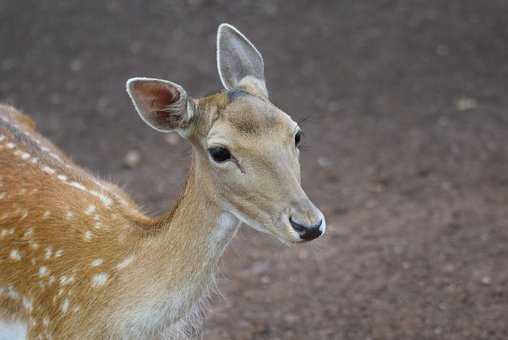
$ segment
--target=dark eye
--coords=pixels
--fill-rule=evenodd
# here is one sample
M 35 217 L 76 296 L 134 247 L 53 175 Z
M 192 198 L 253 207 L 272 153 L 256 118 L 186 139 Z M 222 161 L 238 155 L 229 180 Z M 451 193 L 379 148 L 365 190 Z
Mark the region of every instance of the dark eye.
M 302 136 L 302 132 L 300 131 L 298 131 L 295 135 L 294 140 L 295 138 L 295 146 L 298 147 L 301 141 Z
M 226 148 L 222 147 L 212 147 L 208 149 L 208 151 L 210 155 L 215 162 L 221 163 L 231 159 L 231 155 L 230 151 Z

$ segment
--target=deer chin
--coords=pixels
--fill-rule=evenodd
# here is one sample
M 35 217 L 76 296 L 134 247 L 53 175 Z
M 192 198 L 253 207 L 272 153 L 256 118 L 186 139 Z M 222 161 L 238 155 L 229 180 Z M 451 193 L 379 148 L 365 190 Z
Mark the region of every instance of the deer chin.
M 273 236 L 281 242 L 287 245 L 294 243 L 299 243 L 303 242 L 303 241 L 295 230 L 291 226 L 289 223 L 283 223 L 283 219 L 281 218 L 277 221 L 267 223 L 263 223 L 249 217 L 243 213 L 235 209 L 229 209 L 229 212 L 232 214 L 241 222 L 259 232 Z

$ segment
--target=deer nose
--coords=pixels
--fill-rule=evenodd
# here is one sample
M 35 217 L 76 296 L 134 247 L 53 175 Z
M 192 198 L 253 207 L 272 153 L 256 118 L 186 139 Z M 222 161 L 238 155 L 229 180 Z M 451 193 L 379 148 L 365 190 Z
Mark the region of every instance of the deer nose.
M 325 228 L 321 228 L 323 223 L 323 219 L 320 219 L 319 222 L 313 225 L 305 225 L 297 222 L 292 218 L 294 217 L 290 217 L 289 220 L 293 228 L 298 234 L 302 240 L 309 241 L 314 239 L 322 235 L 323 233 L 323 229 Z

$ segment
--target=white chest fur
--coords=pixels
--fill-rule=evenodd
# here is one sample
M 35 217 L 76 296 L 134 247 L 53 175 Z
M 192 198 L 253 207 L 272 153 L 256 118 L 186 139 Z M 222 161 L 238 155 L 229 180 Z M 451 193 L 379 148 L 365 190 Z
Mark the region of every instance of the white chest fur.
M 26 340 L 26 324 L 16 321 L 8 321 L 0 320 L 0 340 Z
M 138 302 L 119 317 L 122 338 L 129 339 L 148 339 L 152 338 L 175 339 L 185 339 L 192 335 L 200 328 L 210 293 L 215 289 L 214 264 L 222 254 L 225 248 L 238 229 L 239 221 L 235 216 L 227 212 L 222 212 L 219 217 L 216 226 L 208 236 L 208 257 L 203 260 L 203 268 L 207 268 L 201 273 L 196 273 L 194 280 L 187 283 L 183 287 L 168 290 L 162 294 L 153 294 L 147 293 L 143 300 Z M 146 296 L 152 297 L 147 300 Z

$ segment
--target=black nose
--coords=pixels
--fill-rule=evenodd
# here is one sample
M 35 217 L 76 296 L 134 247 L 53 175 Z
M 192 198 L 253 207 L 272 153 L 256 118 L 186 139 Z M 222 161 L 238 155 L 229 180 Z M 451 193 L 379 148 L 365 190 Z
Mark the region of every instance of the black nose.
M 294 221 L 292 217 L 290 217 L 289 220 L 291 224 L 294 229 L 299 235 L 302 240 L 309 241 L 314 239 L 318 237 L 322 234 L 320 227 L 323 221 L 321 220 L 316 224 L 309 226 L 303 225 Z

